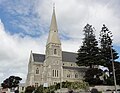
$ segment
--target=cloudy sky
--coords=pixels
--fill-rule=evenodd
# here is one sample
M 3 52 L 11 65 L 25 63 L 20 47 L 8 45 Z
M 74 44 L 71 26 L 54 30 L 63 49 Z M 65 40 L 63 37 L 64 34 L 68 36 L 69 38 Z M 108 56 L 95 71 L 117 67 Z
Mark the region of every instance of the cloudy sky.
M 103 24 L 107 24 L 105 25 L 112 31 L 113 35 L 113 40 L 114 38 L 113 45 L 114 47 L 119 54 L 120 57 L 120 38 L 119 34 L 120 28 L 120 11 L 119 13 L 120 5 L 120 0 L 0 0 L 0 65 L 0 83 L 5 79 L 11 75 L 18 75 L 23 78 L 23 82 L 25 81 L 27 72 L 27 66 L 31 50 L 36 53 L 44 53 L 50 25 L 52 12 L 53 4 L 54 3 L 55 3 L 55 7 L 58 26 L 60 38 L 61 38 L 62 46 L 62 50 L 67 51 L 76 52 L 81 44 L 82 40 L 84 36 L 82 30 L 84 26 L 88 23 L 94 26 L 96 29 L 95 33 L 97 37 L 96 37 L 98 40 L 99 33 Z M 120 59 L 117 60 L 120 61 Z

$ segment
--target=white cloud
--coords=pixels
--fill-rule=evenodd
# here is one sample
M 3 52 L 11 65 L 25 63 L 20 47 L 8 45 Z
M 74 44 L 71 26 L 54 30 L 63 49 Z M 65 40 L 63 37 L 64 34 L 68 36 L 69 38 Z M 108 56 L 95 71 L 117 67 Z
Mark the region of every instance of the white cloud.
M 81 36 L 83 36 L 83 34 L 82 30 L 84 26 L 88 23 L 92 25 L 96 28 L 96 32 L 97 38 L 98 36 L 103 24 L 107 24 L 105 25 L 112 31 L 114 40 L 114 44 L 116 44 L 120 46 L 119 34 L 118 34 L 120 29 L 119 25 L 120 23 L 120 19 L 118 15 L 120 15 L 119 13 L 115 13 L 116 9 L 117 10 L 114 6 L 116 6 L 117 2 L 117 1 L 115 2 L 111 0 L 108 0 L 107 2 L 104 0 L 97 2 L 99 1 L 93 0 L 93 2 L 92 2 L 89 0 L 85 1 L 81 0 L 69 0 L 69 4 L 67 0 L 52 0 L 54 1 L 49 0 L 45 0 L 39 5 L 41 6 L 36 6 L 37 9 L 36 9 L 39 14 L 40 18 L 45 20 L 43 21 L 50 24 L 50 20 L 52 11 L 52 3 L 55 2 L 56 9 L 56 13 L 58 25 L 59 31 L 61 33 L 66 33 L 67 35 L 68 36 L 74 39 L 75 38 L 81 39 Z M 76 40 L 75 42 L 77 42 Z
M 19 73 L 25 81 L 25 79 L 27 71 L 27 66 L 29 58 L 30 52 L 32 49 L 34 53 L 35 52 L 44 53 L 45 45 L 46 35 L 41 37 L 42 38 L 35 38 L 27 37 L 27 36 L 23 38 L 18 35 L 14 34 L 16 35 L 11 35 L 5 31 L 3 23 L 0 20 L 0 42 L 1 40 L 0 45 L 0 63 L 3 65 L 0 65 L 0 74 L 1 72 L 0 76 L 3 75 L 4 75 L 1 80 L 1 81 L 7 77 L 9 75 L 15 75 L 12 73 Z M 3 72 L 5 73 L 2 73 Z

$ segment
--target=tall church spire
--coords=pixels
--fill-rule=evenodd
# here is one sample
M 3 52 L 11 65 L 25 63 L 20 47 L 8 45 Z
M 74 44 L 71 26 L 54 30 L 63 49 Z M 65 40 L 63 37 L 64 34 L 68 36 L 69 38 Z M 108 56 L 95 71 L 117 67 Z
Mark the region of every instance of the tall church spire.
M 55 6 L 53 4 L 53 11 L 51 23 L 50 28 L 49 34 L 47 42 L 47 44 L 52 43 L 54 43 L 61 44 L 58 34 L 57 22 L 56 19 L 55 10 Z
M 55 13 L 55 5 L 53 3 L 53 11 L 51 23 L 50 28 L 50 30 L 55 31 L 59 30 L 57 28 L 56 16 Z

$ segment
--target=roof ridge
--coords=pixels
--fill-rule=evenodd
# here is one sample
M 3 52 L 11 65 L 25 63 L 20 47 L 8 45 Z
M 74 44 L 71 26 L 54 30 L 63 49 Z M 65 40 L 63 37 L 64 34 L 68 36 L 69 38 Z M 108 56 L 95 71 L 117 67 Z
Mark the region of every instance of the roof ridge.
M 46 54 L 35 53 L 31 53 L 33 54 L 44 55 Z
M 63 51 L 61 52 L 72 53 L 76 54 L 76 52 L 74 52 Z

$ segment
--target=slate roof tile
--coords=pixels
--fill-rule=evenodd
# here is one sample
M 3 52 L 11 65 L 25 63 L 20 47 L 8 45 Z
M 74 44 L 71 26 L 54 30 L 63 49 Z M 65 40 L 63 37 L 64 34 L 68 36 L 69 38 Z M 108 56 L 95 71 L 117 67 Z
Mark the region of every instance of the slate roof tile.
M 62 51 L 62 61 L 65 62 L 76 62 L 77 60 L 76 61 L 77 53 L 68 52 Z M 35 62 L 44 62 L 45 58 L 45 56 L 46 55 L 42 54 L 33 53 L 33 58 Z

